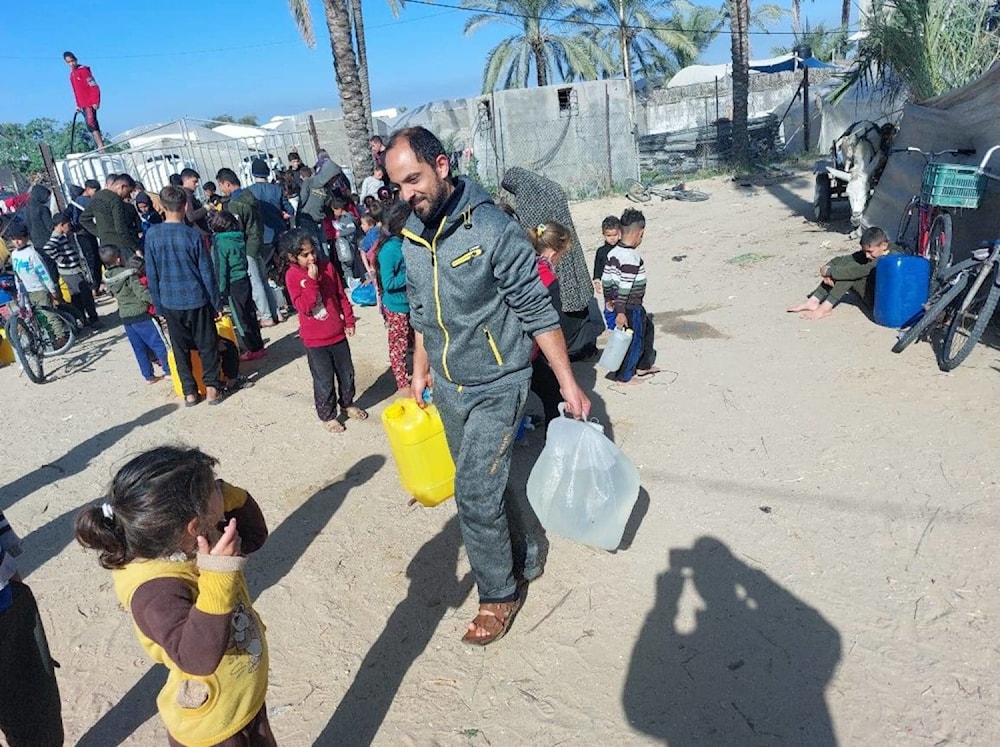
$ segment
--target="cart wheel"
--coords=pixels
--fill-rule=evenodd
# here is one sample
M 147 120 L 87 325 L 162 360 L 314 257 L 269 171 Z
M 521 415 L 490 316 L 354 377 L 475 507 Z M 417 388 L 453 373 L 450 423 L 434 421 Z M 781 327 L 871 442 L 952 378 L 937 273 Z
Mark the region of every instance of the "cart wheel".
M 830 220 L 832 205 L 832 189 L 829 175 L 824 173 L 816 174 L 813 205 L 813 215 L 816 222 L 827 222 Z

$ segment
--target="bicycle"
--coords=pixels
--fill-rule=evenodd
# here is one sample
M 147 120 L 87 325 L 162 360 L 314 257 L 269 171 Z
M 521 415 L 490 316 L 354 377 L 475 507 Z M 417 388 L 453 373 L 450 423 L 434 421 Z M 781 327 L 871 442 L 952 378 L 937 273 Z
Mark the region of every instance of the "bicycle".
M 649 202 L 653 196 L 658 196 L 662 200 L 674 199 L 679 201 L 698 202 L 708 200 L 709 194 L 697 190 L 687 188 L 684 182 L 672 187 L 656 187 L 653 182 L 643 183 L 635 179 L 629 182 L 625 195 L 630 201 L 638 203 Z
M 942 371 L 951 371 L 965 361 L 983 334 L 1000 300 L 1000 275 L 996 272 L 1000 264 L 1000 238 L 975 250 L 970 258 L 945 269 L 940 276 L 940 283 L 924 307 L 925 311 L 915 324 L 900 335 L 892 351 L 899 354 L 914 341 L 925 337 L 932 329 L 947 325 L 938 362 Z M 992 273 L 992 282 L 986 284 Z
M 76 341 L 76 318 L 68 312 L 51 306 L 21 307 L 14 300 L 7 304 L 7 320 L 5 326 L 5 335 L 21 368 L 33 383 L 39 384 L 45 381 L 43 358 L 61 354 L 69 350 Z
M 1000 146 L 990 147 L 979 166 L 936 162 L 935 159 L 945 155 L 968 156 L 976 154 L 976 149 L 950 149 L 928 152 L 916 147 L 890 149 L 890 153 L 918 153 L 925 158 L 926 164 L 922 174 L 920 193 L 912 196 L 902 211 L 895 241 L 908 253 L 927 258 L 932 264 L 932 285 L 940 280 L 941 272 L 950 265 L 953 224 L 951 213 L 946 208 L 977 208 L 985 190 L 986 178 L 1000 178 L 985 170 L 987 163 Z M 915 243 L 911 244 L 908 234 L 915 214 L 917 219 Z

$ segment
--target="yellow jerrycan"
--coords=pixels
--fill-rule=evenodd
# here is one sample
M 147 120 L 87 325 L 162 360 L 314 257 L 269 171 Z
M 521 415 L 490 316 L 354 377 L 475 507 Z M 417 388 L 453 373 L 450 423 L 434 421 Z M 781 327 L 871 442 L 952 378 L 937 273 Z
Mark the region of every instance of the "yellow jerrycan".
M 455 466 L 448 447 L 442 421 L 436 408 L 432 403 L 422 409 L 413 398 L 401 398 L 387 406 L 382 415 L 382 422 L 388 437 L 403 488 L 424 506 L 432 507 L 452 497 L 454 493 Z
M 192 373 L 197 385 L 198 393 L 204 397 L 206 391 L 203 379 L 203 369 L 198 351 L 191 351 L 191 357 Z M 231 317 L 227 315 L 216 321 L 217 332 L 219 336 L 228 339 L 238 346 L 235 330 Z M 178 397 L 184 397 L 181 382 L 178 375 L 172 346 L 168 344 L 168 363 L 171 373 L 171 378 L 174 390 Z M 220 379 L 224 377 L 220 367 Z

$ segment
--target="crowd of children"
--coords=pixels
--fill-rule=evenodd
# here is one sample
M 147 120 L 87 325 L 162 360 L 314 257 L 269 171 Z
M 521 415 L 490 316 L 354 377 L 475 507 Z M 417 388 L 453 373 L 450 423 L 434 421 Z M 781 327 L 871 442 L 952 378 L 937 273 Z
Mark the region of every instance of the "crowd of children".
M 134 199 L 142 252 L 104 243 L 99 249 L 104 277 L 88 278 L 85 258 L 68 242 L 72 221 L 59 215 L 44 249 L 70 291 L 71 302 L 87 322 L 97 318 L 89 282 L 102 285 L 117 302 L 119 314 L 144 380 L 153 383 L 171 374 L 168 345 L 187 406 L 200 402 L 199 383 L 209 404 L 220 402 L 240 381 L 220 357 L 217 319 L 228 305 L 250 362 L 266 355 L 260 327 L 268 321 L 269 308 L 260 311 L 253 286 L 254 259 L 274 260 L 288 313 L 295 313 L 311 376 L 316 416 L 330 432 L 344 432 L 346 422 L 369 417 L 355 402 L 355 373 L 349 341 L 357 327 L 347 283 L 374 285 L 387 332 L 389 367 L 399 391 L 410 393 L 406 354 L 413 344 L 401 234 L 412 209 L 383 188 L 366 195 L 360 211 L 331 188 L 332 181 L 312 184 L 306 203 L 327 191 L 321 206 L 336 229 L 330 237 L 312 215 L 292 228 L 288 219 L 303 212 L 286 201 L 297 196 L 286 189 L 278 200 L 242 188 L 234 173 L 224 168 L 216 177 L 223 198 L 201 204 L 193 195 L 198 173 L 182 174 L 153 198 L 144 192 Z M 259 507 L 246 491 L 215 478 L 214 459 L 195 449 L 157 447 L 132 459 L 117 472 L 106 499 L 78 514 L 75 533 L 80 544 L 97 551 L 145 651 L 170 672 L 158 704 L 172 744 L 275 744 L 265 707 L 268 661 L 263 625 L 253 608 L 243 573 L 246 556 L 262 546 L 268 531 Z M 608 325 L 633 329 L 633 349 L 613 378 L 623 382 L 656 374 L 652 327 L 643 305 L 647 277 L 639 249 L 646 224 L 642 214 L 632 209 L 601 224 L 606 244 L 596 252 L 594 286 L 604 303 Z M 537 254 L 538 273 L 558 311 L 561 307 L 556 268 L 572 245 L 572 229 L 550 220 L 527 232 Z M 60 290 L 24 231 L 12 232 L 15 272 L 30 303 L 48 303 Z M 543 354 L 535 349 L 531 386 L 542 401 L 546 423 L 558 415 L 559 385 Z M 50 680 L 56 706 L 34 718 L 59 730 L 58 695 L 46 651 L 38 653 L 38 677 Z M 13 575 L 0 573 L 0 610 L 6 588 L 27 599 Z M 313 172 L 297 170 L 305 181 L 333 172 L 328 161 Z M 266 198 L 275 208 L 267 235 L 260 205 Z M 0 514 L 0 572 L 6 569 L 4 523 Z M 195 379 L 190 352 L 201 357 L 201 383 Z M 0 729 L 17 728 L 5 715 L 0 702 Z

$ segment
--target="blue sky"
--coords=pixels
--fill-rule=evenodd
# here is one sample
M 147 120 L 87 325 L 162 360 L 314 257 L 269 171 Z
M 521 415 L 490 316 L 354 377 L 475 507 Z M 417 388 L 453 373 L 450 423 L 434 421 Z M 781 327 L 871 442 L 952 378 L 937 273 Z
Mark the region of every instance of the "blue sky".
M 91 67 L 102 90 L 101 124 L 111 134 L 142 124 L 175 119 L 181 116 L 208 117 L 218 114 L 255 114 L 264 122 L 272 116 L 322 107 L 339 107 L 321 0 L 313 0 L 317 47 L 310 51 L 301 40 L 284 0 L 215 0 L 177 8 L 173 18 L 165 9 L 169 4 L 142 0 L 126 3 L 103 0 L 50 0 L 25 2 L 6 1 L 0 26 L 0 62 L 6 71 L 0 78 L 0 121 L 26 121 L 36 117 L 51 117 L 64 122 L 72 118 L 75 106 L 61 52 L 70 50 Z M 467 37 L 462 33 L 467 11 L 410 2 L 395 19 L 384 0 L 363 0 L 374 109 L 414 105 L 435 99 L 465 97 L 479 93 L 483 61 L 490 48 L 515 30 L 506 24 L 492 24 Z M 813 22 L 839 22 L 839 3 L 803 1 L 804 13 Z M 752 37 L 754 57 L 769 57 L 771 47 L 786 42 L 783 36 Z M 703 62 L 722 62 L 729 58 L 729 37 L 723 35 L 706 52 Z M 789 31 L 787 20 L 773 31 Z M 460 0 L 442 0 L 458 6 Z

